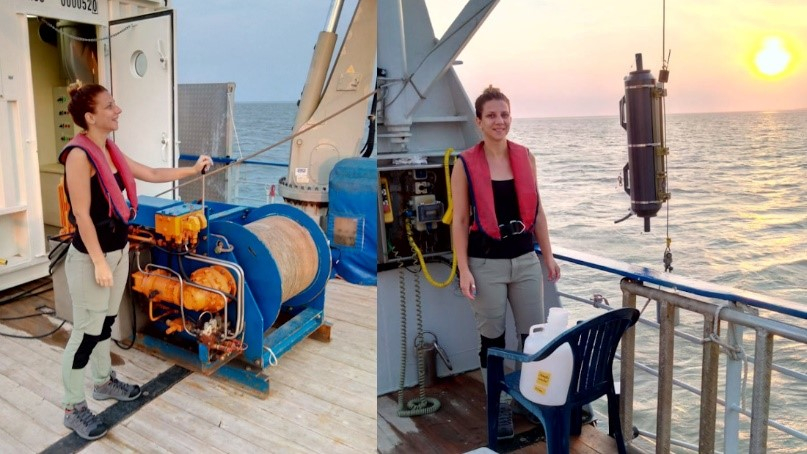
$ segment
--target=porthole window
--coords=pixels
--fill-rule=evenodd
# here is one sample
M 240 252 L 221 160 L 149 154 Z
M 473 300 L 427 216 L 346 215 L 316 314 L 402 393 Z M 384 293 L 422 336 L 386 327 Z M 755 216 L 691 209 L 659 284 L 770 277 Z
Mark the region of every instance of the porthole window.
M 143 52 L 138 50 L 133 53 L 132 57 L 131 62 L 133 73 L 139 77 L 144 77 L 147 71 L 148 67 L 148 61 L 146 56 Z

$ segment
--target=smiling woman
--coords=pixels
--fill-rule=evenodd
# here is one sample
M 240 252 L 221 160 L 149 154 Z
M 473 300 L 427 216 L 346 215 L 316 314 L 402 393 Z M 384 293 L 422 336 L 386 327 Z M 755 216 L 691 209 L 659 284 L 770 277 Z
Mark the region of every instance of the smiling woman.
M 788 68 L 792 60 L 792 55 L 784 45 L 783 41 L 777 37 L 766 37 L 763 42 L 760 49 L 756 53 L 754 59 L 755 66 L 759 72 L 766 76 L 772 77 L 783 74 Z

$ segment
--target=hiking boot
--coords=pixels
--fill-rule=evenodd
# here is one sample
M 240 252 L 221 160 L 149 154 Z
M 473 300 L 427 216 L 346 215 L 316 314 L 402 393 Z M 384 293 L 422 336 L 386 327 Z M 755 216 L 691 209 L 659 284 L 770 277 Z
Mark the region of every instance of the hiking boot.
M 509 439 L 514 437 L 514 428 L 512 416 L 512 410 L 509 403 L 505 402 L 500 402 L 499 405 L 497 439 Z
M 582 420 L 582 424 L 592 424 L 596 425 L 596 420 L 593 408 L 591 404 L 584 404 L 581 408 Z
M 141 388 L 137 385 L 130 384 L 117 380 L 115 372 L 113 370 L 108 381 L 100 385 L 95 385 L 93 391 L 93 399 L 98 400 L 115 399 L 119 401 L 130 401 L 138 398 L 141 394 Z
M 73 410 L 65 410 L 64 421 L 64 425 L 68 428 L 73 430 L 80 437 L 87 440 L 95 440 L 105 435 L 108 430 L 107 426 L 102 422 L 98 416 L 91 412 L 87 406 L 86 400 L 74 405 Z

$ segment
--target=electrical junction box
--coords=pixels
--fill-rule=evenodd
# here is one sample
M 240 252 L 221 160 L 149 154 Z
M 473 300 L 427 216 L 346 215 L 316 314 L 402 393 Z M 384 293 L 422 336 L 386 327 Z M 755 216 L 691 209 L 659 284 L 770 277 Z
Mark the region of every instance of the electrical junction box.
M 444 214 L 444 207 L 442 202 L 436 201 L 435 195 L 431 194 L 429 195 L 423 195 L 413 196 L 413 201 L 415 210 L 415 228 L 419 231 L 425 231 L 429 229 L 436 229 Z

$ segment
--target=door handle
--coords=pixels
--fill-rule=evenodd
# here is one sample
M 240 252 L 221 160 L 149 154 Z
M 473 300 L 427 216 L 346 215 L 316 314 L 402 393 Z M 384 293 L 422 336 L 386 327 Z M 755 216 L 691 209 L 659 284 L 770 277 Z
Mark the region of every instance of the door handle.
M 157 52 L 159 56 L 159 60 L 163 69 L 167 71 L 167 59 L 163 50 L 163 41 L 161 40 L 157 40 Z
M 163 131 L 161 138 L 161 150 L 162 158 L 163 162 L 168 162 L 167 152 L 168 138 L 167 134 Z

